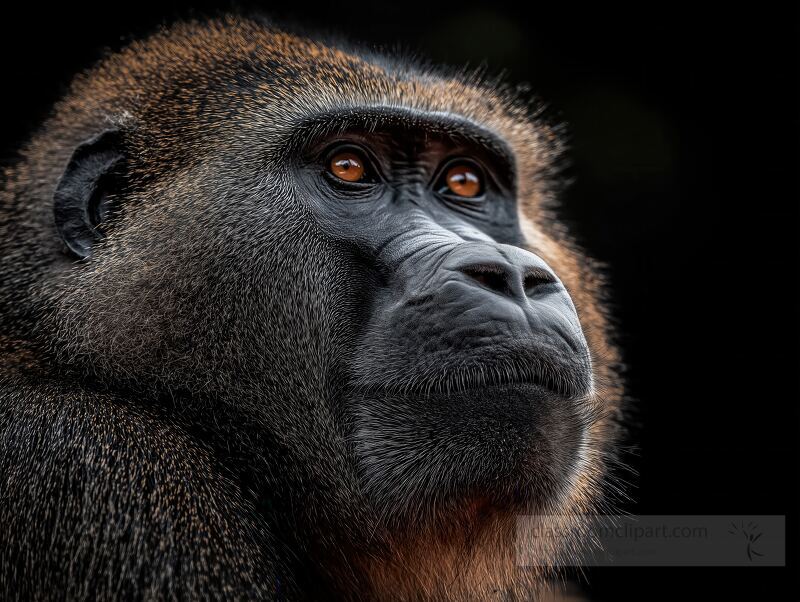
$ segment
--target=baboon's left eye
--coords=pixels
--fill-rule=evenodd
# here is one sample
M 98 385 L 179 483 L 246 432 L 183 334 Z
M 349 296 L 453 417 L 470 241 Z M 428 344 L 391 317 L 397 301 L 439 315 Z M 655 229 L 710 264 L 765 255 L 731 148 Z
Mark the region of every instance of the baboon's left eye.
M 334 154 L 331 158 L 329 164 L 329 171 L 338 178 L 347 182 L 360 182 L 365 179 L 366 169 L 366 163 L 363 157 L 352 151 L 342 151 Z
M 474 198 L 479 196 L 483 193 L 484 187 L 484 177 L 482 172 L 479 167 L 469 162 L 458 162 L 447 167 L 436 186 L 436 190 L 441 194 L 463 198 Z

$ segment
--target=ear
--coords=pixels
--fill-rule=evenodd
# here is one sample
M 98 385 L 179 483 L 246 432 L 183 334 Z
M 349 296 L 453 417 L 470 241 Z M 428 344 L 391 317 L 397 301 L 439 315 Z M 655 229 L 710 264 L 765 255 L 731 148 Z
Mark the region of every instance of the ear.
M 79 145 L 75 150 L 57 186 L 53 197 L 55 225 L 69 252 L 76 257 L 82 259 L 90 256 L 92 245 L 104 237 L 103 224 L 109 216 L 110 208 L 110 199 L 118 189 L 123 163 L 119 132 L 115 130 L 107 130 Z

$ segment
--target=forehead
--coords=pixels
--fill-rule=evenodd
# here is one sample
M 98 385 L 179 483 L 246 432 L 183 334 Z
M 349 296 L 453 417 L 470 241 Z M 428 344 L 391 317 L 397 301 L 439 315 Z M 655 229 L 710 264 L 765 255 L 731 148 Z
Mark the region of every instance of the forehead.
M 144 157 L 191 162 L 199 149 L 225 137 L 231 146 L 254 136 L 265 149 L 310 119 L 318 125 L 346 119 L 367 113 L 370 120 L 387 120 L 390 113 L 408 122 L 421 123 L 419 115 L 435 115 L 440 128 L 460 122 L 486 144 L 505 155 L 512 154 L 522 180 L 550 162 L 558 138 L 547 127 L 531 118 L 529 108 L 494 85 L 486 84 L 473 77 L 453 76 L 413 65 L 406 60 L 337 47 L 246 20 L 229 18 L 208 23 L 183 23 L 136 43 L 105 61 L 73 87 L 73 103 L 81 108 L 96 106 L 106 113 L 122 113 L 129 116 Z
M 355 131 L 368 136 L 381 135 L 391 141 L 397 141 L 398 137 L 413 133 L 424 138 L 424 144 L 438 141 L 479 146 L 484 148 L 509 164 L 514 164 L 514 155 L 508 144 L 492 130 L 461 115 L 440 111 L 427 111 L 401 106 L 367 105 L 359 107 L 341 108 L 327 112 L 309 115 L 299 123 L 290 139 L 290 143 L 312 145 L 317 141 Z

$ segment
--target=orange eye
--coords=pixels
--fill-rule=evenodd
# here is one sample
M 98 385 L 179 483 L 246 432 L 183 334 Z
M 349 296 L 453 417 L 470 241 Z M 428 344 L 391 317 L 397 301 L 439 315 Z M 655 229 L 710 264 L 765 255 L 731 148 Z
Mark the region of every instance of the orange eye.
M 335 154 L 330 160 L 329 169 L 331 173 L 340 179 L 349 182 L 358 182 L 363 179 L 366 171 L 365 162 L 358 154 L 350 151 L 344 151 Z
M 483 186 L 481 176 L 478 170 L 470 165 L 464 164 L 460 164 L 452 167 L 446 173 L 445 179 L 447 190 L 451 193 L 461 197 L 471 198 L 479 195 L 482 191 Z

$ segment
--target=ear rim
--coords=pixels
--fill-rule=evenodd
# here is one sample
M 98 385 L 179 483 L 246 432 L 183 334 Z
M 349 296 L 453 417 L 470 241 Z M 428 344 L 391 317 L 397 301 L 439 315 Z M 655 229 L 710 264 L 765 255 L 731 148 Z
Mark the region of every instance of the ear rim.
M 92 246 L 104 237 L 97 227 L 99 225 L 93 213 L 92 203 L 102 188 L 102 184 L 107 177 L 120 167 L 124 158 L 120 149 L 121 135 L 118 129 L 107 129 L 86 140 L 76 147 L 55 189 L 53 196 L 53 215 L 57 232 L 65 246 L 67 254 L 81 260 L 89 258 L 92 253 Z

